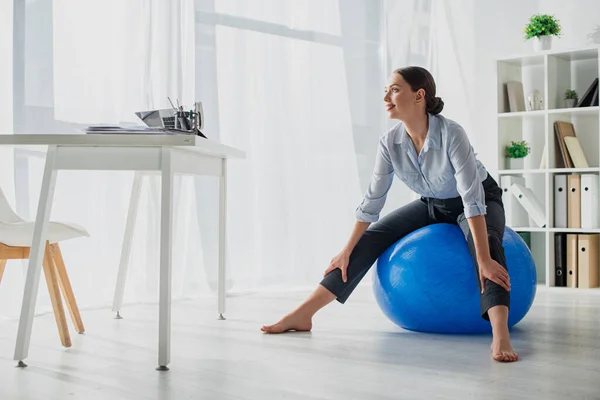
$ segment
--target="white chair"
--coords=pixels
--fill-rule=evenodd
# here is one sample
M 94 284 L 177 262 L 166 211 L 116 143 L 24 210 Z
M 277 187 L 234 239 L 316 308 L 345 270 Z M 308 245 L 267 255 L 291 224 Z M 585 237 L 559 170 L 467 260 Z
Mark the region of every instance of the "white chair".
M 61 290 L 77 332 L 83 334 L 84 328 L 80 314 L 68 276 L 58 242 L 79 237 L 90 236 L 84 228 L 75 224 L 49 221 L 47 239 L 43 263 L 43 268 L 58 329 L 61 342 L 64 347 L 71 347 L 71 341 L 61 296 Z M 34 222 L 25 221 L 14 212 L 0 187 L 0 283 L 8 259 L 28 259 L 34 231 Z

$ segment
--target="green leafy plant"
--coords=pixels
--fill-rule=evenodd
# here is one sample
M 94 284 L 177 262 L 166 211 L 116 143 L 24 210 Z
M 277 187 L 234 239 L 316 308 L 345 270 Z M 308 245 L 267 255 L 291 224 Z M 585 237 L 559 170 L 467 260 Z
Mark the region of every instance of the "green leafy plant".
M 530 151 L 530 147 L 526 141 L 511 141 L 510 145 L 506 146 L 505 155 L 509 158 L 523 158 L 528 155 Z
M 526 40 L 533 38 L 547 35 L 551 35 L 560 36 L 561 29 L 560 22 L 551 15 L 543 14 L 535 14 L 530 17 L 529 23 L 526 26 L 524 30 Z
M 578 96 L 575 90 L 569 89 L 568 88 L 565 92 L 565 99 L 577 99 L 578 97 Z

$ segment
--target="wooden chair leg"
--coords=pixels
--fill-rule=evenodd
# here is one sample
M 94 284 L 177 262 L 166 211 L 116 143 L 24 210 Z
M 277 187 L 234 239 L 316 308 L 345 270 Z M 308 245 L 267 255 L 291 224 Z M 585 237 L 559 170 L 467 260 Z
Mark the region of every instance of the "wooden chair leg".
M 56 243 L 51 245 L 50 245 L 54 262 L 58 276 L 61 290 L 65 299 L 72 320 L 76 330 L 79 334 L 84 333 L 85 329 L 82 320 L 72 288 L 65 265 L 59 245 Z
M 0 281 L 1 283 L 2 279 L 5 268 L 7 262 L 8 261 L 4 259 L 0 259 Z
M 43 262 L 43 268 L 52 304 L 61 342 L 64 347 L 71 347 L 71 341 L 61 296 L 57 274 L 49 244 L 47 242 Z

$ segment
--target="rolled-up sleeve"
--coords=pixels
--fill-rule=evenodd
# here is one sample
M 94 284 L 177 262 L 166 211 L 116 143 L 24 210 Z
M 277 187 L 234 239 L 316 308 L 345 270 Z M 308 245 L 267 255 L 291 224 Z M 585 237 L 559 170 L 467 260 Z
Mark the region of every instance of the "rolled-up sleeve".
M 376 222 L 379 218 L 380 213 L 385 203 L 388 192 L 393 182 L 394 170 L 386 144 L 385 137 L 382 137 L 379 144 L 372 178 L 363 200 L 355 212 L 356 219 L 363 222 Z
M 448 153 L 451 162 L 455 170 L 455 176 L 457 183 L 457 189 L 463 201 L 465 218 L 469 218 L 486 214 L 485 193 L 478 172 L 476 157 L 467 135 L 463 128 L 459 126 L 455 126 L 450 133 Z

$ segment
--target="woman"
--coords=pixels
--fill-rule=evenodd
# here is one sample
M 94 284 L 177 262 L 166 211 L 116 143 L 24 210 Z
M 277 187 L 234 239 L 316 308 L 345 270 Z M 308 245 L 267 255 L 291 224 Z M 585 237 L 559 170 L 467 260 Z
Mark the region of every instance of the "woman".
M 501 190 L 476 157 L 465 132 L 460 125 L 439 115 L 445 103 L 436 95 L 436 85 L 430 73 L 423 68 L 412 66 L 394 71 L 386 88 L 384 100 L 389 117 L 401 121 L 380 139 L 372 180 L 362 202 L 356 210 L 357 221 L 345 248 L 331 260 L 322 280 L 310 297 L 296 309 L 275 324 L 260 328 L 265 333 L 280 333 L 292 330 L 305 331 L 312 329 L 312 317 L 320 309 L 335 299 L 343 304 L 362 278 L 377 259 L 387 248 L 409 233 L 428 224 L 445 222 L 458 224 L 465 235 L 478 275 L 482 317 L 491 322 L 493 333 L 491 349 L 494 360 L 502 361 L 518 361 L 518 355 L 511 347 L 508 320 L 510 282 L 502 245 L 505 221 Z M 422 197 L 378 219 L 384 205 L 394 174 Z

